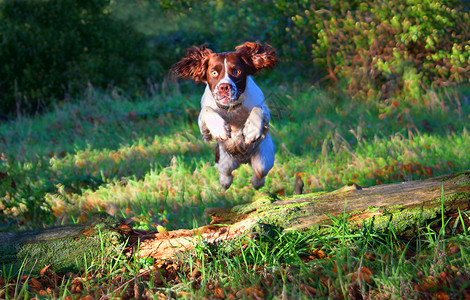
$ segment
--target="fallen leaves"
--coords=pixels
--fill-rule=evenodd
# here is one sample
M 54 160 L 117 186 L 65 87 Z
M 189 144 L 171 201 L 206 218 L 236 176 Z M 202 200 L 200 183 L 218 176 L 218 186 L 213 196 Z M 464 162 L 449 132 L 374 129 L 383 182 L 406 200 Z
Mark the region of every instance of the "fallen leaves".
M 243 269 L 252 270 L 259 279 L 255 282 L 244 281 L 241 277 L 230 272 L 218 274 L 217 278 L 204 278 L 202 270 L 207 269 L 216 258 L 205 255 L 203 260 L 190 255 L 180 260 L 159 261 L 149 267 L 134 272 L 124 266 L 121 271 L 111 274 L 109 270 L 101 269 L 83 274 L 66 273 L 58 275 L 50 265 L 44 266 L 37 277 L 22 276 L 18 282 L 15 278 L 6 283 L 4 278 L 0 278 L 0 285 L 7 288 L 0 290 L 0 298 L 13 297 L 17 288 L 27 284 L 30 293 L 39 297 L 57 298 L 64 294 L 64 299 L 111 299 L 117 297 L 124 299 L 151 299 L 186 298 L 225 299 L 264 299 L 277 295 L 287 299 L 294 295 L 311 298 L 320 297 L 344 297 L 343 291 L 350 299 L 392 299 L 396 294 L 387 292 L 387 287 L 381 286 L 375 281 L 373 265 L 382 259 L 373 254 L 363 255 L 363 265 L 337 263 L 338 257 L 327 256 L 322 249 L 314 248 L 308 252 L 308 259 L 305 266 L 282 264 L 277 268 L 259 265 L 246 265 Z M 408 292 L 418 298 L 454 299 L 456 287 L 464 287 L 460 297 L 470 300 L 470 289 L 465 287 L 469 277 L 461 271 L 459 267 L 447 265 L 442 272 L 432 275 L 427 275 L 422 271 L 417 272 L 410 283 L 412 290 Z M 346 275 L 341 279 L 335 274 L 339 272 L 332 269 L 338 264 L 341 268 L 341 273 Z M 457 251 L 458 245 L 450 244 L 446 251 Z M 345 291 L 340 290 L 340 280 L 345 286 Z M 299 272 L 308 272 L 300 277 Z M 68 282 L 66 286 L 64 291 L 64 282 Z M 193 260 L 190 265 L 187 260 Z
M 33 291 L 38 292 L 44 289 L 44 287 L 43 285 L 38 279 L 34 278 L 30 278 L 29 281 L 29 285 L 32 290 Z
M 437 274 L 425 276 L 422 271 L 417 272 L 417 276 L 420 280 L 420 282 L 412 284 L 415 291 L 423 298 L 429 298 L 445 300 L 455 298 L 448 293 L 455 293 L 456 290 L 461 290 L 460 297 L 464 299 L 470 299 L 470 290 L 468 286 L 469 276 L 466 272 L 455 266 L 446 265 L 443 271 Z M 430 274 L 435 273 L 431 269 Z
M 440 165 L 430 166 L 424 166 L 417 162 L 401 163 L 395 161 L 395 164 L 387 165 L 382 168 L 377 169 L 367 177 L 376 179 L 376 184 L 380 184 L 398 181 L 399 180 L 404 181 L 408 179 L 412 176 L 416 176 L 420 178 L 426 178 L 431 177 L 440 169 Z M 452 169 L 452 164 L 449 160 L 445 163 Z M 357 178 L 352 178 L 353 181 Z
M 47 265 L 40 270 L 40 274 L 41 276 L 45 276 L 46 273 L 52 265 L 50 264 L 48 265 Z
M 326 258 L 326 254 L 322 250 L 314 248 L 311 251 L 306 254 L 301 256 L 304 262 L 308 262 L 312 260 L 320 259 L 324 259 Z
M 249 288 L 245 288 L 238 291 L 235 296 L 238 298 L 244 298 L 253 299 L 260 300 L 258 299 L 263 299 L 264 295 L 264 293 L 263 291 L 256 287 L 247 287 Z
M 364 281 L 367 283 L 371 283 L 372 279 L 371 280 L 372 272 L 372 271 L 366 267 L 364 266 L 360 266 L 362 267 L 358 268 L 356 273 L 352 275 L 352 280 L 355 280 L 353 281 L 360 279 L 358 280 Z
M 308 285 L 306 285 L 302 283 L 300 286 L 301 289 L 305 296 L 309 297 L 313 297 L 317 295 L 318 291 L 317 289 Z

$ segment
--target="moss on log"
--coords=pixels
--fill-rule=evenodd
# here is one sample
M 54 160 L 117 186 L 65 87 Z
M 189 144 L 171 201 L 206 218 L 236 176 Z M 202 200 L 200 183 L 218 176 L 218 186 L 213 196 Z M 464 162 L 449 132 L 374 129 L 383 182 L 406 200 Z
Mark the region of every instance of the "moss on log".
M 14 232 L 0 233 L 0 263 L 2 271 L 16 273 L 20 270 L 26 274 L 30 272 L 37 273 L 45 266 L 50 265 L 57 272 L 64 273 L 70 271 L 76 271 L 81 269 L 87 264 L 112 257 L 121 251 L 127 239 L 127 235 L 119 228 L 120 222 L 109 216 L 95 216 L 93 221 L 87 224 L 63 226 L 52 228 Z
M 259 223 L 269 224 L 281 227 L 285 230 L 327 230 L 323 225 L 331 223 L 332 217 L 343 219 L 351 226 L 360 226 L 366 221 L 371 223 L 373 231 L 385 231 L 391 228 L 398 234 L 404 236 L 410 236 L 414 234 L 416 229 L 441 218 L 455 218 L 459 211 L 463 212 L 470 209 L 470 171 L 458 173 L 424 180 L 374 186 L 369 188 L 362 188 L 355 186 L 345 187 L 329 193 L 317 193 L 280 198 L 275 197 L 265 197 L 246 205 L 235 206 L 225 214 L 225 210 L 213 209 L 207 211 L 216 222 L 230 222 L 234 214 L 245 214 L 249 212 L 255 212 Z

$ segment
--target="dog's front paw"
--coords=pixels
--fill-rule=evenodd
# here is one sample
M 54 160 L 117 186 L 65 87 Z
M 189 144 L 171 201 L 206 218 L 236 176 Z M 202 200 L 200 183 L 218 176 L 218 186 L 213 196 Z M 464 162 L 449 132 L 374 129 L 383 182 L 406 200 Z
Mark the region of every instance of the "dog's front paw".
M 230 138 L 231 136 L 231 129 L 230 125 L 225 122 L 222 118 L 218 116 L 213 116 L 215 117 L 208 118 L 206 121 L 206 125 L 209 131 L 212 138 L 218 141 L 224 141 Z
M 224 141 L 230 138 L 231 138 L 231 126 L 224 122 L 224 125 L 220 127 L 218 127 L 215 131 L 212 132 L 212 136 L 218 141 Z
M 244 138 L 246 144 L 250 144 L 260 138 L 262 134 L 263 129 L 261 125 L 262 124 L 254 124 L 252 121 L 248 120 L 247 121 L 243 130 L 243 134 Z

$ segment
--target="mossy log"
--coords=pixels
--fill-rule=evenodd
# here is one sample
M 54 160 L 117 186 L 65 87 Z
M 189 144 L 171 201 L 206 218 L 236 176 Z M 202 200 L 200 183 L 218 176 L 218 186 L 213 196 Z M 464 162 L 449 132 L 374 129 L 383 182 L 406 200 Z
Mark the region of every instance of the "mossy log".
M 274 195 L 262 196 L 247 204 L 227 208 L 210 208 L 205 211 L 212 219 L 212 224 L 189 230 L 183 229 L 166 232 L 156 233 L 130 229 L 127 225 L 111 217 L 99 217 L 93 223 L 31 231 L 0 233 L 0 264 L 4 270 L 18 270 L 21 265 L 25 264 L 24 270 L 36 272 L 50 263 L 56 272 L 73 271 L 82 268 L 93 260 L 102 262 L 121 252 L 128 241 L 127 247 L 138 245 L 136 249 L 140 257 L 153 257 L 157 259 L 166 259 L 172 257 L 175 253 L 192 249 L 200 241 L 215 243 L 237 238 L 252 232 L 260 232 L 271 233 L 275 230 L 294 230 L 327 233 L 334 218 L 344 220 L 351 230 L 358 229 L 365 224 L 374 232 L 385 232 L 392 229 L 396 235 L 408 237 L 415 236 L 419 229 L 431 224 L 439 225 L 442 218 L 450 222 L 445 229 L 458 230 L 462 228 L 461 219 L 468 224 L 469 218 L 463 213 L 470 210 L 470 170 L 454 174 L 425 180 L 383 185 L 366 188 L 351 186 L 327 193 L 317 193 L 278 198 Z M 464 218 L 458 218 L 460 212 Z
M 350 230 L 359 229 L 364 225 L 376 232 L 386 232 L 392 230 L 397 236 L 412 237 L 422 228 L 428 225 L 439 227 L 442 219 L 450 221 L 445 230 L 462 230 L 461 219 L 469 225 L 469 218 L 463 213 L 470 210 L 470 171 L 423 180 L 374 186 L 369 188 L 361 188 L 356 185 L 350 186 L 328 193 L 316 193 L 279 198 L 272 195 L 260 198 L 251 203 L 228 208 L 210 208 L 204 212 L 212 218 L 212 224 L 192 230 L 180 230 L 150 235 L 140 244 L 139 256 L 151 256 L 159 259 L 171 257 L 175 252 L 192 249 L 197 242 L 201 240 L 210 243 L 233 239 L 250 232 L 271 232 L 275 229 L 287 231 L 291 230 L 308 231 L 315 233 L 328 233 L 332 219 L 343 220 Z M 459 213 L 462 213 L 463 218 L 459 218 Z
M 55 272 L 62 273 L 77 271 L 93 263 L 100 263 L 114 256 L 122 251 L 128 238 L 128 231 L 126 225 L 121 229 L 121 222 L 113 217 L 105 215 L 96 215 L 91 222 L 84 224 L 70 225 L 44 229 L 0 233 L 0 270 L 6 274 L 10 273 L 14 275 L 19 271 L 26 275 L 30 273 L 37 274 L 43 268 L 50 265 Z

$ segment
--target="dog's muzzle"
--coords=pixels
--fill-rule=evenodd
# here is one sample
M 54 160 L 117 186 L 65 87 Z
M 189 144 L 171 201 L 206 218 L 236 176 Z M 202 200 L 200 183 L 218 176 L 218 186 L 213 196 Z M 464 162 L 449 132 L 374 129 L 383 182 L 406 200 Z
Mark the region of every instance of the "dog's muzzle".
M 213 94 L 215 101 L 218 107 L 222 109 L 229 110 L 237 108 L 243 103 L 239 98 L 235 84 L 230 83 L 222 81 L 216 85 L 215 90 Z

